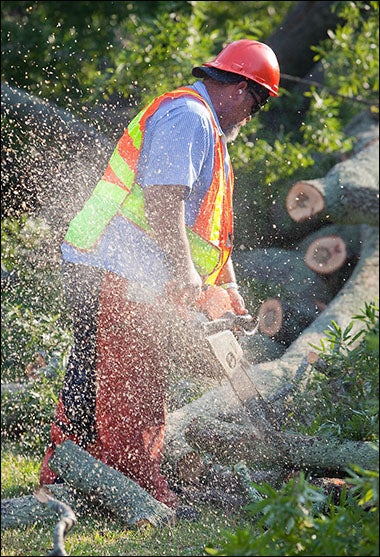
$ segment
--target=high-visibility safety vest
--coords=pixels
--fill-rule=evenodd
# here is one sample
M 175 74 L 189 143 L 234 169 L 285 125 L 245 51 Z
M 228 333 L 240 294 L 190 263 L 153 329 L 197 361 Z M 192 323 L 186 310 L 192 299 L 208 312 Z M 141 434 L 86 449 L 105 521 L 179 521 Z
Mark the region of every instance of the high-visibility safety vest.
M 214 284 L 230 255 L 232 248 L 233 226 L 232 199 L 234 178 L 232 167 L 227 178 L 225 171 L 225 155 L 222 142 L 213 113 L 202 96 L 189 87 L 183 87 L 158 97 L 131 121 L 117 145 L 111 157 L 102 179 L 98 182 L 92 194 L 81 210 L 71 221 L 64 240 L 81 251 L 89 251 L 96 243 L 114 216 L 118 215 L 128 220 L 148 234 L 152 232 L 145 215 L 143 189 L 135 181 L 135 177 L 147 119 L 156 111 L 164 100 L 177 98 L 185 95 L 194 97 L 203 103 L 210 112 L 215 138 L 215 157 L 212 182 L 202 202 L 193 226 L 185 226 L 194 264 L 206 284 Z

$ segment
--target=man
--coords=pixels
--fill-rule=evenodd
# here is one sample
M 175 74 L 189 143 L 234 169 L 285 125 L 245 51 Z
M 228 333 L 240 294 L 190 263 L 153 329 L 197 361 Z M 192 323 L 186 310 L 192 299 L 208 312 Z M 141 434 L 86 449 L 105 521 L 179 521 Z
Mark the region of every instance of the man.
M 48 465 L 56 446 L 68 438 L 84 447 L 90 454 L 136 481 L 158 500 L 173 508 L 177 507 L 179 500 L 160 471 L 165 422 L 166 361 L 169 351 L 170 313 L 204 305 L 214 318 L 212 297 L 204 295 L 218 287 L 228 299 L 231 309 L 237 314 L 248 313 L 237 287 L 231 255 L 233 236 L 233 212 L 232 207 L 233 175 L 226 143 L 235 140 L 239 131 L 266 102 L 270 96 L 277 96 L 280 74 L 276 56 L 267 45 L 251 40 L 239 40 L 226 46 L 213 61 L 194 68 L 193 75 L 204 80 L 159 96 L 132 120 L 116 147 L 103 176 L 84 206 L 71 222 L 62 245 L 64 283 L 72 312 L 74 340 L 54 423 L 51 428 L 51 443 L 45 455 L 40 474 L 41 485 L 60 481 Z

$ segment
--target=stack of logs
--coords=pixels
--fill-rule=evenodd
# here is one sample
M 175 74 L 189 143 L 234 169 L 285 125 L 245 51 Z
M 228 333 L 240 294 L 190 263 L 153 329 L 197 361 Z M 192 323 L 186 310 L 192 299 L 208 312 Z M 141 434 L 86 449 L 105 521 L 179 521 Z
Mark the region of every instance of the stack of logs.
M 282 354 L 331 302 L 350 277 L 365 248 L 362 243 L 362 226 L 368 226 L 377 231 L 379 219 L 379 165 L 378 124 L 370 119 L 365 127 L 356 132 L 356 148 L 350 157 L 335 165 L 324 178 L 296 182 L 289 191 L 286 198 L 286 212 L 296 224 L 305 223 L 305 229 L 309 232 L 292 250 L 273 247 L 239 251 L 234 252 L 234 261 L 240 281 L 246 285 L 246 294 L 262 302 L 253 308 L 260 318 L 260 336 L 243 341 L 252 363 L 278 357 Z

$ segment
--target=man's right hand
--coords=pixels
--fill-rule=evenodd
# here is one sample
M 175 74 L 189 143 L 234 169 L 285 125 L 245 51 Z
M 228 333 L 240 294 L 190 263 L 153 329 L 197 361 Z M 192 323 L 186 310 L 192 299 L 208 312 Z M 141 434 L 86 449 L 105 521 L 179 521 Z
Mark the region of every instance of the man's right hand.
M 201 295 L 202 289 L 202 279 L 195 269 L 194 267 L 192 271 L 184 272 L 179 276 L 170 280 L 166 286 L 166 293 L 168 298 L 174 302 L 186 306 L 194 306 Z

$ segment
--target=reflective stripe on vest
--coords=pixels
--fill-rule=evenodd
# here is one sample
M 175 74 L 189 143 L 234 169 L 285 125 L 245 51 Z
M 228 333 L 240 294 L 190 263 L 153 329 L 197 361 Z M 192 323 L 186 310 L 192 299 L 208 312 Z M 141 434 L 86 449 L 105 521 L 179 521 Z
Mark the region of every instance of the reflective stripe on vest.
M 190 95 L 200 100 L 210 110 L 215 136 L 215 163 L 212 183 L 202 203 L 196 222 L 192 228 L 185 226 L 195 267 L 206 283 L 213 284 L 231 253 L 233 228 L 232 217 L 232 199 L 233 179 L 232 168 L 228 181 L 225 177 L 224 164 L 225 160 L 222 143 L 213 114 L 202 97 L 192 89 L 184 87 L 163 95 L 156 99 L 133 119 L 114 150 L 103 176 L 82 209 L 71 221 L 64 240 L 81 251 L 88 251 L 96 244 L 108 224 L 116 214 L 121 215 L 149 234 L 151 230 L 145 218 L 143 191 L 135 182 L 135 178 L 146 121 L 157 109 L 164 100 L 186 95 Z

